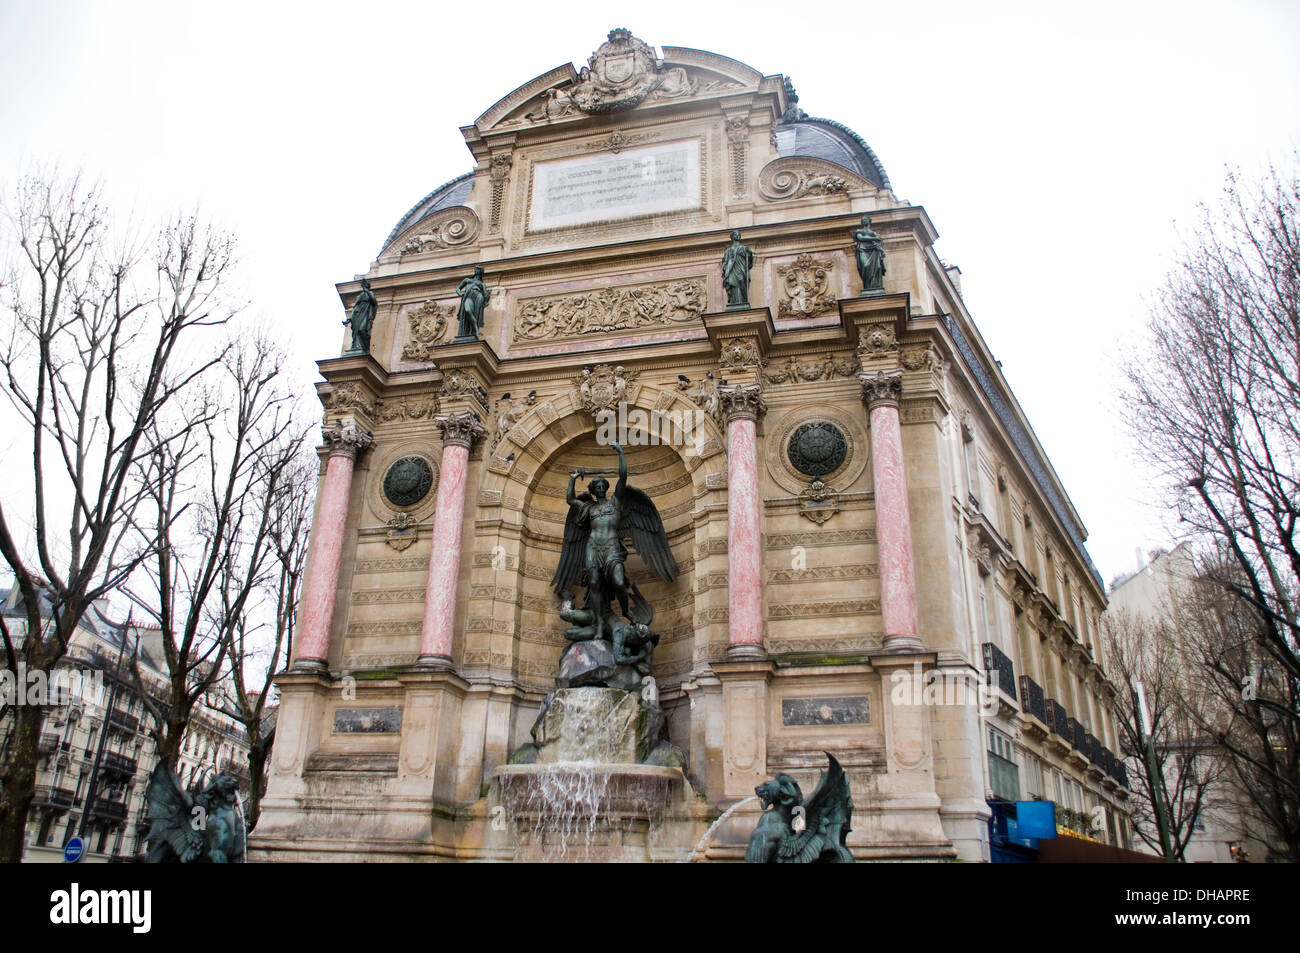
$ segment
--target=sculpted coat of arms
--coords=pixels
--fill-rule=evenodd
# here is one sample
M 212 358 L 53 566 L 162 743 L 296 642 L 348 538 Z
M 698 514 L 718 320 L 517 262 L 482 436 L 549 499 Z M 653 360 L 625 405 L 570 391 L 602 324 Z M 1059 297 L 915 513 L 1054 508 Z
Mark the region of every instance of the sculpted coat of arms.
M 617 28 L 608 33 L 608 41 L 598 48 L 580 72 L 579 81 L 564 97 L 583 112 L 594 113 L 611 112 L 634 107 L 654 92 L 657 99 L 691 95 L 693 89 L 684 69 L 676 68 L 665 70 L 651 47 L 624 28 Z
M 604 363 L 595 367 L 585 367 L 581 376 L 575 381 L 578 399 L 582 407 L 594 415 L 599 412 L 615 410 L 619 403 L 626 400 L 630 383 L 636 378 L 636 372 L 627 372 L 623 366 L 610 367 Z
M 784 296 L 779 300 L 778 309 L 779 317 L 812 317 L 833 309 L 837 300 L 830 286 L 830 277 L 833 266 L 833 260 L 818 260 L 807 254 L 802 254 L 791 264 L 778 267 L 777 271 L 784 285 Z

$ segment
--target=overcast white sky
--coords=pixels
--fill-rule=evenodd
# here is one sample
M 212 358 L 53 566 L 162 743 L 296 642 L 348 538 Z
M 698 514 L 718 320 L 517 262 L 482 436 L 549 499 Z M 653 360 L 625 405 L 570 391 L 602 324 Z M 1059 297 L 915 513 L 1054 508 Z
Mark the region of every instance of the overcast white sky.
M 19 168 L 53 161 L 103 178 L 120 206 L 142 220 L 195 204 L 239 235 L 244 295 L 289 338 L 304 382 L 315 379 L 313 360 L 337 354 L 342 310 L 333 285 L 366 271 L 393 224 L 425 193 L 473 167 L 459 131 L 515 86 L 566 61 L 582 64 L 613 26 L 626 26 L 647 43 L 708 49 L 794 80 L 806 111 L 847 124 L 873 145 L 901 197 L 926 208 L 940 232 L 939 253 L 962 268 L 967 302 L 1090 532 L 1089 549 L 1106 580 L 1134 566 L 1134 548 L 1168 544 L 1155 491 L 1139 476 L 1121 425 L 1113 366 L 1142 320 L 1144 296 L 1157 286 L 1198 201 L 1217 196 L 1228 164 L 1253 174 L 1269 161 L 1286 161 L 1300 141 L 1300 4 L 1292 2 L 886 3 L 651 3 L 617 6 L 553 3 L 181 3 L 4 0 L 0 5 L 0 184 L 7 190 Z

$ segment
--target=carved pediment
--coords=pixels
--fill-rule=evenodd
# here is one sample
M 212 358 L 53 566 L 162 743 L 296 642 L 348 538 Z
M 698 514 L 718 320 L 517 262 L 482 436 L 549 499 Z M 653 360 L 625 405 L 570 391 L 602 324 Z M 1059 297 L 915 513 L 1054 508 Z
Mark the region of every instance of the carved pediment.
M 850 170 L 833 162 L 809 156 L 786 156 L 772 160 L 759 172 L 758 183 L 759 194 L 768 201 L 778 201 L 808 196 L 846 194 L 862 190 L 875 190 L 874 186 Z
M 465 206 L 456 206 L 438 211 L 419 220 L 404 230 L 386 247 L 381 257 L 390 258 L 395 255 L 401 258 L 429 254 L 470 244 L 477 238 L 480 230 L 480 219 L 473 209 Z

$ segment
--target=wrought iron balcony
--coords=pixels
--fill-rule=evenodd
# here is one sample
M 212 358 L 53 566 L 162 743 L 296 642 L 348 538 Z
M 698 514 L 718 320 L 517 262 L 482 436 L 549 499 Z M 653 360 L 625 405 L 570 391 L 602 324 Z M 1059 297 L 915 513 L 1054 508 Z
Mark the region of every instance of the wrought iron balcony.
M 1072 718 L 1069 721 L 1071 734 L 1070 738 L 1073 748 L 1077 751 L 1086 756 L 1087 752 L 1087 733 L 1083 724 Z
M 1103 749 L 1099 739 L 1089 733 L 1086 738 L 1088 747 L 1087 752 L 1090 762 L 1099 768 L 1103 767 L 1104 763 Z
M 1020 680 L 1020 697 L 1023 710 L 1048 725 L 1047 707 L 1043 689 L 1027 675 L 1021 675 Z
M 74 794 L 72 790 L 62 787 L 49 784 L 36 786 L 35 795 L 35 802 L 63 808 L 69 807 L 73 804 Z
M 1054 733 L 1059 737 L 1068 741 L 1073 737 L 1070 721 L 1064 706 L 1054 699 L 1049 699 L 1046 705 L 1049 717 L 1048 723 Z
M 1114 753 L 1108 748 L 1103 748 L 1103 770 L 1107 776 L 1117 780 L 1116 773 L 1116 768 L 1117 762 Z
M 91 810 L 91 814 L 116 820 L 125 820 L 127 813 L 127 805 L 122 802 L 97 798 Z
M 108 718 L 108 722 L 110 726 L 133 734 L 138 731 L 140 722 L 136 716 L 126 713 L 115 708 L 110 710 Z
M 128 778 L 133 777 L 137 770 L 137 760 L 112 752 L 105 752 L 101 764 L 103 770 L 108 773 L 115 774 Z
M 990 684 L 995 686 L 1012 699 L 1016 699 L 1017 693 L 1013 661 L 993 643 L 988 642 L 983 644 L 984 667 L 990 678 Z
M 1117 760 L 1116 767 L 1115 780 L 1124 788 L 1128 790 L 1130 786 L 1126 764 L 1122 761 Z

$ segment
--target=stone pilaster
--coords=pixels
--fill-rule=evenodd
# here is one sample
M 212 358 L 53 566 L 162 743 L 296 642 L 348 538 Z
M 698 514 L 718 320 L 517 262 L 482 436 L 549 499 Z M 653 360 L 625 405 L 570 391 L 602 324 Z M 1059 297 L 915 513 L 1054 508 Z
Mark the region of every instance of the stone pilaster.
M 450 666 L 469 457 L 471 445 L 485 434 L 485 429 L 475 413 L 464 410 L 435 416 L 443 442 L 433 535 L 418 664 L 425 666 Z
M 728 659 L 761 658 L 765 656 L 764 641 L 762 579 L 762 516 L 758 485 L 757 420 L 765 410 L 760 384 L 729 384 L 719 388 L 720 413 L 726 421 L 728 465 L 729 641 Z
M 374 443 L 372 436 L 349 419 L 329 425 L 323 429 L 327 463 L 314 525 L 311 559 L 301 598 L 300 637 L 294 668 L 301 670 L 325 670 L 329 653 L 331 628 L 337 592 L 354 464 L 358 455 Z
M 922 647 L 919 635 L 917 597 L 914 572 L 910 517 L 899 416 L 899 405 L 902 394 L 902 373 L 896 370 L 861 374 L 862 395 L 869 412 L 881 596 L 885 652 L 919 651 Z

